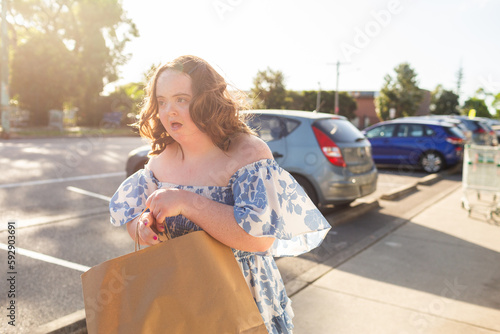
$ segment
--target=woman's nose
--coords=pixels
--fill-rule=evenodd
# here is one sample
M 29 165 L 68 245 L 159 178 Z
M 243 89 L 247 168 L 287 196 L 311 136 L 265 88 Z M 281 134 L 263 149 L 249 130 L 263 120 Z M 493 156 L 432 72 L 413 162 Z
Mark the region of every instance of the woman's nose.
M 165 110 L 168 115 L 175 115 L 177 114 L 177 110 L 176 112 L 174 105 L 170 103 L 167 103 L 165 106 Z

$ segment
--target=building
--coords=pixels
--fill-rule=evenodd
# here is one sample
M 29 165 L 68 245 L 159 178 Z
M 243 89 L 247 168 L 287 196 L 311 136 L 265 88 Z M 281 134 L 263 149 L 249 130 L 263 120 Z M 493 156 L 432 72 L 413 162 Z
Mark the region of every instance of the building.
M 376 112 L 375 98 L 380 94 L 376 91 L 352 91 L 347 93 L 357 102 L 357 109 L 355 110 L 356 118 L 351 121 L 357 128 L 362 129 L 381 121 Z M 415 116 L 419 116 L 428 115 L 430 112 L 431 96 L 431 92 L 427 90 L 422 90 L 423 95 L 421 104 L 415 114 Z
M 380 120 L 376 112 L 375 103 L 375 99 L 378 95 L 378 92 L 372 91 L 352 91 L 347 93 L 356 101 L 357 105 L 357 109 L 355 110 L 356 118 L 351 121 L 357 128 L 362 129 L 373 124 L 380 122 Z

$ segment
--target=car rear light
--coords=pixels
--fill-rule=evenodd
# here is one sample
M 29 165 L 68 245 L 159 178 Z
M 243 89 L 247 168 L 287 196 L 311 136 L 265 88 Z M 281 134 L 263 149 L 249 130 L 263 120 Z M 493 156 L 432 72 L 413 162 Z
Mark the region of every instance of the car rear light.
M 485 129 L 481 127 L 478 127 L 475 131 L 474 129 L 474 133 L 486 133 Z
M 446 140 L 449 143 L 455 145 L 463 145 L 464 143 L 464 139 L 459 137 L 447 137 Z
M 340 149 L 331 138 L 319 129 L 313 126 L 313 130 L 318 143 L 323 153 L 330 163 L 336 166 L 343 167 L 347 166 L 344 160 Z

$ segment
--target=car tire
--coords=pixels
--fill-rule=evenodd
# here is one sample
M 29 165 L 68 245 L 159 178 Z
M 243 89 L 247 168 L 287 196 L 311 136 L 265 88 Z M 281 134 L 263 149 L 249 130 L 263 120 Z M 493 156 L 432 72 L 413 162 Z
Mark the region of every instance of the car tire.
M 319 202 L 317 194 L 315 189 L 311 183 L 304 177 L 299 175 L 292 175 L 295 179 L 304 190 L 308 196 L 314 204 L 314 205 L 318 206 L 318 202 Z
M 445 162 L 443 157 L 439 152 L 433 151 L 427 151 L 421 156 L 420 160 L 420 164 L 424 171 L 428 173 L 437 173 L 444 169 L 445 165 Z

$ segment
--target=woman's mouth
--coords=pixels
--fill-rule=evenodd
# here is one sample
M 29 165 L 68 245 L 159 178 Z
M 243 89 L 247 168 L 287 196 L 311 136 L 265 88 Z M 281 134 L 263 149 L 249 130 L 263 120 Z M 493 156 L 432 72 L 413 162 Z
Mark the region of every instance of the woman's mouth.
M 175 131 L 176 130 L 180 129 L 182 126 L 182 124 L 178 122 L 172 122 L 170 128 L 171 126 L 171 129 Z

